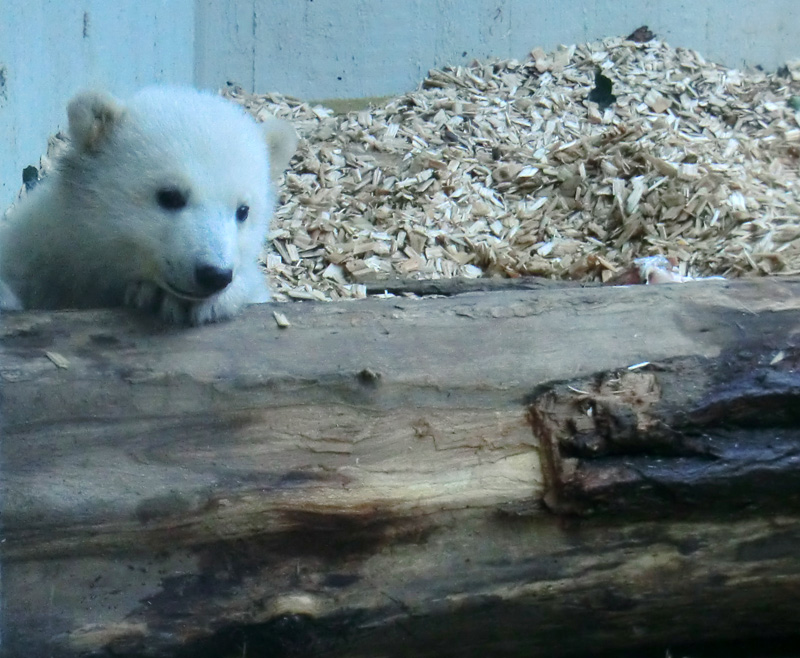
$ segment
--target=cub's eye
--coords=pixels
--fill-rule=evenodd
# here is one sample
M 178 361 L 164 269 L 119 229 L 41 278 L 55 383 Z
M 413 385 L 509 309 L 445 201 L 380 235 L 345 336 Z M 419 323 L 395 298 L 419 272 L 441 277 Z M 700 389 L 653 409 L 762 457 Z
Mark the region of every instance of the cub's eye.
M 236 220 L 241 223 L 245 221 L 249 214 L 249 206 L 245 205 L 240 205 L 236 210 Z
M 176 188 L 161 188 L 156 193 L 156 199 L 159 206 L 164 209 L 170 211 L 176 211 L 185 207 L 188 201 L 186 193 Z

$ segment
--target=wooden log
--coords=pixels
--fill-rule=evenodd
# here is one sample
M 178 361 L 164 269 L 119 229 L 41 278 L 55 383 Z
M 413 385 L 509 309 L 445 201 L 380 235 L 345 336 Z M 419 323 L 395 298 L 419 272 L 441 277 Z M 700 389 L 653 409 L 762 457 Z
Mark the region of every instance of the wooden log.
M 564 289 L 574 287 L 595 287 L 603 284 L 548 279 L 543 277 L 527 276 L 515 278 L 485 277 L 472 279 L 462 278 L 424 279 L 413 279 L 405 277 L 384 277 L 366 278 L 359 281 L 365 285 L 368 295 L 378 295 L 385 293 L 400 295 L 410 293 L 414 295 L 425 296 L 437 295 L 448 296 L 473 292 L 486 292 L 518 290 Z
M 194 329 L 165 329 L 122 311 L 6 314 L 0 327 L 2 442 L 2 650 L 9 656 L 533 656 L 794 633 L 800 582 L 800 347 L 800 280 L 765 280 L 675 285 L 521 290 L 456 295 L 445 299 L 392 299 L 254 307 L 235 322 Z M 292 326 L 278 328 L 271 310 L 284 312 Z

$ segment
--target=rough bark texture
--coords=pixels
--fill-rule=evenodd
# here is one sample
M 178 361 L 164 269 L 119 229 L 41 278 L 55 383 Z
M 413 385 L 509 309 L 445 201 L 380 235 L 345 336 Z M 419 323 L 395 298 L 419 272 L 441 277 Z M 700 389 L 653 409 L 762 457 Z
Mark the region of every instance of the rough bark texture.
M 519 290 L 463 294 L 441 299 L 281 305 L 292 326 L 278 329 L 269 306 L 253 308 L 235 322 L 196 329 L 168 331 L 122 312 L 7 314 L 0 328 L 0 383 L 2 387 L 3 649 L 8 656 L 384 656 L 555 656 L 569 653 L 795 632 L 800 579 L 800 282 L 786 279 L 653 287 Z

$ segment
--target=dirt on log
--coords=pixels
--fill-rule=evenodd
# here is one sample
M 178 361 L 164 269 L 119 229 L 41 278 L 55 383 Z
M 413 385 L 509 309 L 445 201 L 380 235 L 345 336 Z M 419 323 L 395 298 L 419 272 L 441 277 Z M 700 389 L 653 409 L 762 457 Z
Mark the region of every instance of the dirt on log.
M 0 328 L 0 371 L 2 426 L 2 656 L 132 656 L 548 656 L 796 633 L 800 573 L 800 280 L 764 280 L 658 286 L 549 288 L 468 293 L 422 300 L 398 298 L 253 307 L 234 322 L 194 329 L 164 329 L 125 311 L 4 314 Z M 272 310 L 283 312 L 291 326 L 279 328 Z

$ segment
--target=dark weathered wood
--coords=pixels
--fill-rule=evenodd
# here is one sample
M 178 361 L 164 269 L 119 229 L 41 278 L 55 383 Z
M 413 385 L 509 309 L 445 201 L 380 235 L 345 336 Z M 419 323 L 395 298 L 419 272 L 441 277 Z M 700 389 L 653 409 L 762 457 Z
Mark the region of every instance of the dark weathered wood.
M 753 336 L 750 346 L 739 343 L 736 354 L 724 350 L 717 358 L 683 357 L 653 363 L 634 371 L 615 372 L 551 387 L 535 397 L 530 411 L 534 432 L 542 443 L 549 485 L 545 501 L 552 510 L 563 513 L 594 514 L 600 511 L 639 512 L 650 518 L 701 509 L 716 514 L 746 510 L 786 512 L 800 509 L 800 348 L 788 342 L 781 348 Z
M 761 280 L 652 287 L 565 289 L 463 294 L 444 299 L 281 305 L 292 326 L 279 330 L 268 306 L 253 308 L 235 322 L 196 329 L 167 330 L 124 312 L 6 314 L 0 326 L 3 527 L 2 566 L 3 648 L 7 655 L 281 656 L 529 656 L 796 632 L 796 600 L 800 593 L 799 392 L 800 281 Z

